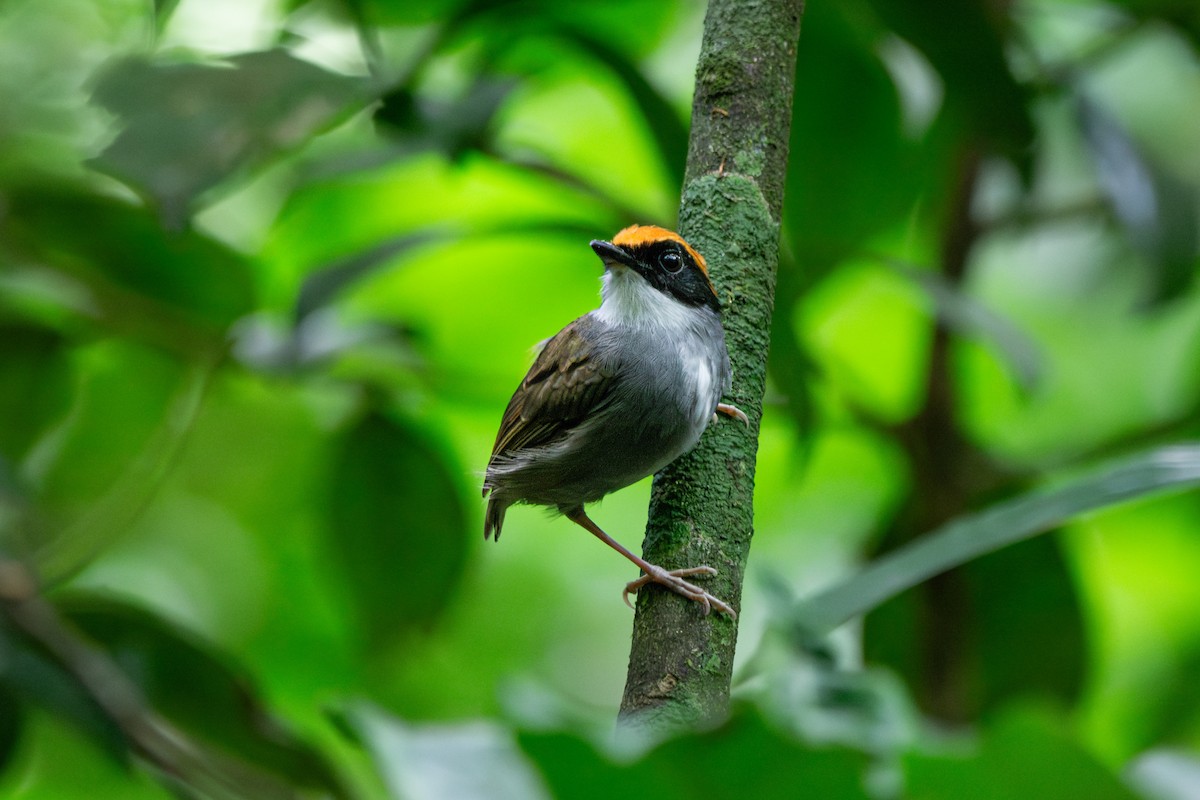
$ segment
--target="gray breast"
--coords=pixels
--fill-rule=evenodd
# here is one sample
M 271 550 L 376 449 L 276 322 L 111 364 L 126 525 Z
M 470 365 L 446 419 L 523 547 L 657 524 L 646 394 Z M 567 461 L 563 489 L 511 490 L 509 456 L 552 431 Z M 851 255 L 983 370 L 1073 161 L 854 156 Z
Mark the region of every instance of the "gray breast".
M 729 382 L 729 367 L 719 320 L 711 314 L 716 333 L 707 325 L 682 335 L 673 330 L 668 338 L 654 328 L 622 331 L 621 357 L 615 365 L 617 377 L 612 395 L 600 413 L 571 436 L 573 448 L 585 462 L 579 465 L 581 473 L 588 472 L 584 502 L 590 502 L 657 471 L 696 445 Z M 564 478 L 574 472 L 574 459 L 563 459 Z
M 658 471 L 695 445 L 706 426 L 722 393 L 729 387 L 730 372 L 722 331 L 716 314 L 698 315 L 692 329 L 666 331 L 653 326 L 617 329 L 596 319 L 589 320 L 596 340 L 596 356 L 604 361 L 613 378 L 612 390 L 590 418 L 558 442 L 517 456 L 497 470 L 504 472 L 512 494 L 525 502 L 569 508 L 596 500 Z

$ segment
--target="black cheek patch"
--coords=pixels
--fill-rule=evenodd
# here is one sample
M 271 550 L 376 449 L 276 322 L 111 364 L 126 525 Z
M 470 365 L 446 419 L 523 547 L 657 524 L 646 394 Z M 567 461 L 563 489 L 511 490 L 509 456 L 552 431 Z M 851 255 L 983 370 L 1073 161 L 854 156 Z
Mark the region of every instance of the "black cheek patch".
M 643 268 L 637 270 L 657 289 L 669 294 L 689 306 L 704 306 L 720 314 L 720 304 L 712 289 L 708 280 L 685 248 L 672 241 L 659 241 L 640 247 L 630 252 Z M 661 256 L 668 251 L 677 254 L 682 260 L 682 269 L 672 273 L 661 264 Z

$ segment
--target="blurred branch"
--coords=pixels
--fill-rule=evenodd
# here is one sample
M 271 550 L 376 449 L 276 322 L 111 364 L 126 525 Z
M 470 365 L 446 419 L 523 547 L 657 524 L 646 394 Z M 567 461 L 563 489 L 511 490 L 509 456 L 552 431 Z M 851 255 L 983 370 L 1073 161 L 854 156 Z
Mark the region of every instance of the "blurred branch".
M 1006 317 L 994 311 L 965 292 L 961 286 L 950 283 L 939 273 L 905 261 L 880 254 L 872 257 L 923 290 L 932 305 L 937 322 L 962 335 L 976 336 L 992 343 L 1006 360 L 1021 388 L 1028 391 L 1036 385 L 1041 376 L 1041 359 L 1036 343 Z
M 1103 197 L 1096 195 L 1081 198 L 1073 202 L 1050 208 L 1041 209 L 1024 206 L 1016 208 L 1010 212 L 982 222 L 980 227 L 986 232 L 1042 226 L 1093 218 L 1099 215 L 1111 217 L 1112 213 L 1111 203 Z
M 129 748 L 155 770 L 159 778 L 184 796 L 217 800 L 290 800 L 299 796 L 297 792 L 274 778 L 246 764 L 221 756 L 187 737 L 146 704 L 140 691 L 106 654 L 92 645 L 64 621 L 53 606 L 41 596 L 35 576 L 20 562 L 0 557 L 0 618 L 44 650 L 65 670 L 126 737 Z
M 1002 471 L 960 431 L 951 358 L 951 328 L 943 318 L 935 326 L 927 370 L 924 403 L 914 417 L 893 429 L 893 435 L 905 451 L 915 484 L 906 507 L 901 509 L 879 548 L 884 552 L 908 543 L 922 531 L 933 529 L 966 512 L 977 497 L 995 488 L 1004 478 Z M 961 719 L 966 705 L 963 668 L 965 633 L 970 623 L 965 584 L 955 572 L 946 572 L 934 575 L 919 587 L 916 657 L 920 660 L 917 690 L 926 708 L 944 718 Z M 972 249 L 983 231 L 970 209 L 980 174 L 983 156 L 978 141 L 961 144 L 955 171 L 951 175 L 941 247 L 941 280 L 949 290 L 957 292 L 965 277 Z

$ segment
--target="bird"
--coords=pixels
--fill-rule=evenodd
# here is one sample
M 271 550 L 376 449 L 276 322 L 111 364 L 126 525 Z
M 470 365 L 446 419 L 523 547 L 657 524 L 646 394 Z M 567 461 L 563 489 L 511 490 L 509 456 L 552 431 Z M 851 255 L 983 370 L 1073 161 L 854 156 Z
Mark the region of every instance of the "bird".
M 483 537 L 499 539 L 508 507 L 518 503 L 549 507 L 589 532 L 639 567 L 643 575 L 625 585 L 623 600 L 653 581 L 699 604 L 705 616 L 714 609 L 736 620 L 736 610 L 686 578 L 718 573 L 707 564 L 669 571 L 636 555 L 604 531 L 587 514 L 584 506 L 657 472 L 696 445 L 708 424 L 723 415 L 750 425 L 747 417 L 737 406 L 720 402 L 733 381 L 721 318 L 721 306 L 702 255 L 674 231 L 654 225 L 630 225 L 608 240 L 592 240 L 589 245 L 604 265 L 600 306 L 575 320 L 545 342 L 504 411 L 484 477 L 482 494 L 487 500 Z

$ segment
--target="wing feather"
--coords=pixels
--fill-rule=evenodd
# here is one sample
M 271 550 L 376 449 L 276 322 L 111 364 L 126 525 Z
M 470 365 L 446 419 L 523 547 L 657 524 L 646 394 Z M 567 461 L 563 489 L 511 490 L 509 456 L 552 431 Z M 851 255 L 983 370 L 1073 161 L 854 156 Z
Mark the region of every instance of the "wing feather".
M 586 335 L 595 323 L 587 316 L 577 319 L 548 341 L 511 399 L 504 414 L 493 449 L 491 461 L 501 456 L 509 456 L 521 450 L 548 445 L 562 438 L 587 418 L 592 411 L 604 404 L 611 395 L 615 373 L 597 358 L 592 338 Z

